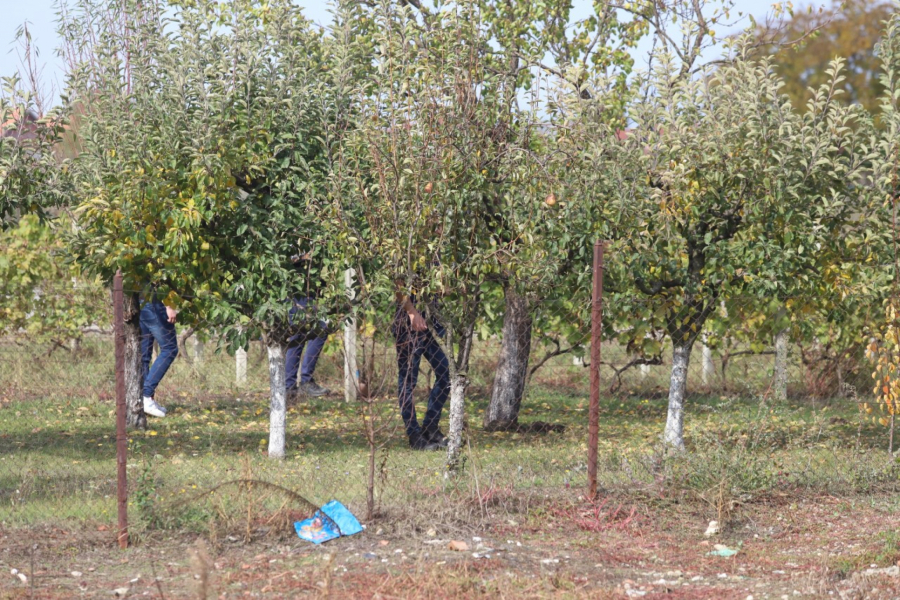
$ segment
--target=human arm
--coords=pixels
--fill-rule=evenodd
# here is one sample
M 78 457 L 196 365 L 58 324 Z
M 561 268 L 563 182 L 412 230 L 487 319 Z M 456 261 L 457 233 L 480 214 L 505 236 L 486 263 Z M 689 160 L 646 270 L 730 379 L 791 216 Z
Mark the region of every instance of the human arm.
M 406 313 L 410 321 L 410 325 L 413 331 L 419 332 L 428 330 L 427 324 L 421 312 L 417 309 L 409 296 L 399 296 L 399 298 L 401 309 Z

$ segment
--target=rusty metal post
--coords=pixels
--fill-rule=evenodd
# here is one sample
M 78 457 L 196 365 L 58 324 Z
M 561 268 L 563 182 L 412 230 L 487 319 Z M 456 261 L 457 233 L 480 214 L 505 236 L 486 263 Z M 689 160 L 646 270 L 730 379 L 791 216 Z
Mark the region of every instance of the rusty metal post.
M 118 541 L 120 548 L 125 549 L 128 545 L 127 496 L 127 439 L 126 426 L 125 359 L 124 305 L 123 282 L 123 276 L 120 270 L 114 275 L 113 286 L 115 355 L 116 428 L 117 485 Z
M 601 361 L 602 315 L 602 305 L 604 258 L 605 242 L 597 241 L 594 246 L 593 259 L 593 283 L 591 321 L 590 396 L 589 419 L 588 464 L 589 490 L 588 497 L 592 502 L 597 496 L 598 438 L 599 430 L 600 365 Z

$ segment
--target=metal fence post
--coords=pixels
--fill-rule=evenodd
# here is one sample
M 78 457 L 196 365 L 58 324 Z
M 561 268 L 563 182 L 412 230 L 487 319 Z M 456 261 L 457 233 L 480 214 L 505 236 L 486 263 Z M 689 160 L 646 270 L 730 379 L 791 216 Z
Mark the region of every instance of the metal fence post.
M 591 321 L 590 398 L 589 421 L 588 462 L 589 492 L 588 496 L 591 501 L 595 500 L 597 495 L 597 476 L 599 417 L 600 373 L 602 325 L 602 303 L 604 259 L 605 242 L 596 241 L 594 246 L 593 261 L 593 283 Z
M 125 346 L 123 277 L 121 271 L 116 272 L 113 282 L 114 323 L 115 341 L 115 381 L 116 403 L 116 433 L 118 524 L 118 541 L 120 548 L 124 549 L 128 547 L 127 492 L 127 444 L 126 421 Z

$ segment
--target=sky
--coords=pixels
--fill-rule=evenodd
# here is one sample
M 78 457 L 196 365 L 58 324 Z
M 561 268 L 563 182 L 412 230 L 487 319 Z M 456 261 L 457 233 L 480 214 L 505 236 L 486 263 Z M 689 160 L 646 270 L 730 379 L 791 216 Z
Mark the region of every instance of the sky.
M 61 63 L 55 55 L 58 39 L 55 22 L 56 14 L 55 6 L 59 0 L 0 0 L 0 76 L 8 76 L 13 74 L 19 69 L 20 61 L 17 51 L 19 47 L 15 40 L 16 30 L 28 21 L 33 42 L 40 52 L 40 59 L 45 67 L 43 74 L 45 81 L 58 92 L 62 85 L 62 70 Z M 331 21 L 326 0 L 295 0 L 303 7 L 308 17 L 318 24 L 325 25 Z M 760 20 L 771 11 L 771 5 L 774 0 L 736 0 L 735 11 L 750 14 Z M 575 18 L 583 18 L 590 14 L 591 0 L 575 0 L 574 5 Z M 650 41 L 646 41 L 635 50 L 635 57 L 639 64 L 644 62 L 642 58 L 650 49 Z M 736 29 L 742 28 L 748 25 L 746 18 Z

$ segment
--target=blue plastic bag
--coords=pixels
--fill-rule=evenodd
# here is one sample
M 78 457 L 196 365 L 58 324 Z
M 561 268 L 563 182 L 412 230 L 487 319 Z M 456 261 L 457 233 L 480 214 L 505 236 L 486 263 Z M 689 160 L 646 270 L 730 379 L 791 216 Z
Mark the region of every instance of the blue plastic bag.
M 312 517 L 295 523 L 295 530 L 300 538 L 318 544 L 343 536 L 352 535 L 361 532 L 363 528 L 357 519 L 346 507 L 336 500 L 332 500 L 320 508 Z

